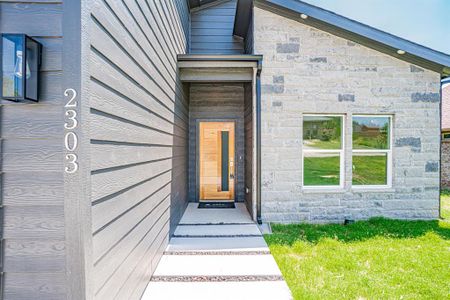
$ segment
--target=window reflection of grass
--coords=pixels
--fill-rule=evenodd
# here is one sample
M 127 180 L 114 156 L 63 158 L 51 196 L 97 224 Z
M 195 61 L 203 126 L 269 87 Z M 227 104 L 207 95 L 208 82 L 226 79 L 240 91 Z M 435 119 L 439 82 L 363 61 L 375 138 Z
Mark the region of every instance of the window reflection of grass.
M 340 165 L 340 160 L 338 156 L 331 157 L 304 157 L 304 185 L 309 186 L 320 186 L 335 185 L 339 185 Z
M 353 155 L 353 178 L 352 182 L 356 185 L 386 185 L 387 167 L 387 156 L 379 156 Z
M 322 141 L 322 140 L 315 139 L 313 140 L 309 140 L 305 141 L 305 145 L 307 148 L 322 149 L 332 149 L 332 150 L 341 148 L 340 141 L 339 139 L 335 140 Z

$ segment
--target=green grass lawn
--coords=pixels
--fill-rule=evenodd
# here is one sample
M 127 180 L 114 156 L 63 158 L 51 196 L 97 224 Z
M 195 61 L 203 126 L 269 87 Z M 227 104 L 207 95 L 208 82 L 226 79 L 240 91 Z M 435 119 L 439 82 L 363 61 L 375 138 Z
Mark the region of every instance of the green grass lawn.
M 265 236 L 271 250 L 295 299 L 450 299 L 450 219 L 435 221 L 402 221 L 377 218 L 348 225 L 316 225 L 306 224 L 284 225 L 273 225 L 273 234 Z M 443 194 L 442 200 L 443 216 L 450 218 L 450 191 Z
M 449 223 L 450 221 L 450 190 L 443 190 L 441 193 L 441 217 L 448 221 Z

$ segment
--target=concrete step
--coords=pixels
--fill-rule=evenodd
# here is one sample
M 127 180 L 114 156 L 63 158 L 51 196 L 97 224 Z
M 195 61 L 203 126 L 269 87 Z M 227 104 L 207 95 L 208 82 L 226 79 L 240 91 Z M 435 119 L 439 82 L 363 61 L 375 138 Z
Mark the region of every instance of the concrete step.
M 265 255 L 164 255 L 158 265 L 153 276 L 237 276 L 244 275 L 259 276 L 274 275 L 281 276 L 281 273 L 273 257 L 267 254 Z
M 187 208 L 181 220 L 180 219 L 180 224 L 254 224 L 247 211 L 245 204 L 241 203 L 236 203 L 236 208 L 232 209 L 213 209 L 209 208 L 205 209 L 198 209 L 198 203 L 190 203 Z
M 292 300 L 289 289 L 284 281 L 262 281 L 258 282 L 150 282 L 141 300 L 212 300 L 247 300 L 251 299 L 266 300 Z
M 192 236 L 196 236 L 200 237 L 205 236 L 213 237 L 228 236 L 230 237 L 235 236 L 261 236 L 261 233 L 256 224 L 241 224 L 237 225 L 181 225 L 177 227 L 174 233 L 174 237 Z
M 199 238 L 179 238 L 175 237 L 171 239 L 166 251 L 172 252 L 173 251 L 222 251 L 226 252 L 233 251 L 239 252 L 269 251 L 268 247 L 263 237 L 215 237 L 205 238 L 207 237 Z

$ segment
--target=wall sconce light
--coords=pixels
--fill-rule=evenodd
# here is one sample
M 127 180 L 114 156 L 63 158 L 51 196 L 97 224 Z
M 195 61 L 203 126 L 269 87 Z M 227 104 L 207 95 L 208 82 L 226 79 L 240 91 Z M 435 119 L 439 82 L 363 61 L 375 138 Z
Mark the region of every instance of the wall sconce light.
M 37 102 L 39 95 L 39 71 L 41 63 L 41 59 L 42 45 L 35 40 L 24 34 L 2 34 L 0 45 L 0 52 L 2 56 L 0 65 L 1 75 L 0 81 L 1 85 L 0 95 L 2 99 L 16 101 L 28 100 Z

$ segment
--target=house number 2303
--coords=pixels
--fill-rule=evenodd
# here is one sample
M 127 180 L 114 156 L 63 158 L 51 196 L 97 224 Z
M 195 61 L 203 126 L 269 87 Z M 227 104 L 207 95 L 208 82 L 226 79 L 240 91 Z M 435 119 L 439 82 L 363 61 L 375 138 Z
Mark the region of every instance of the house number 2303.
M 69 99 L 65 105 L 65 119 L 64 128 L 67 130 L 64 139 L 64 145 L 67 152 L 70 152 L 65 155 L 65 172 L 69 174 L 76 173 L 79 167 L 77 154 L 71 152 L 75 152 L 78 147 L 78 137 L 76 133 L 72 131 L 78 126 L 77 114 L 76 109 L 78 104 L 76 100 L 77 94 L 76 90 L 69 88 L 64 91 L 64 96 Z

